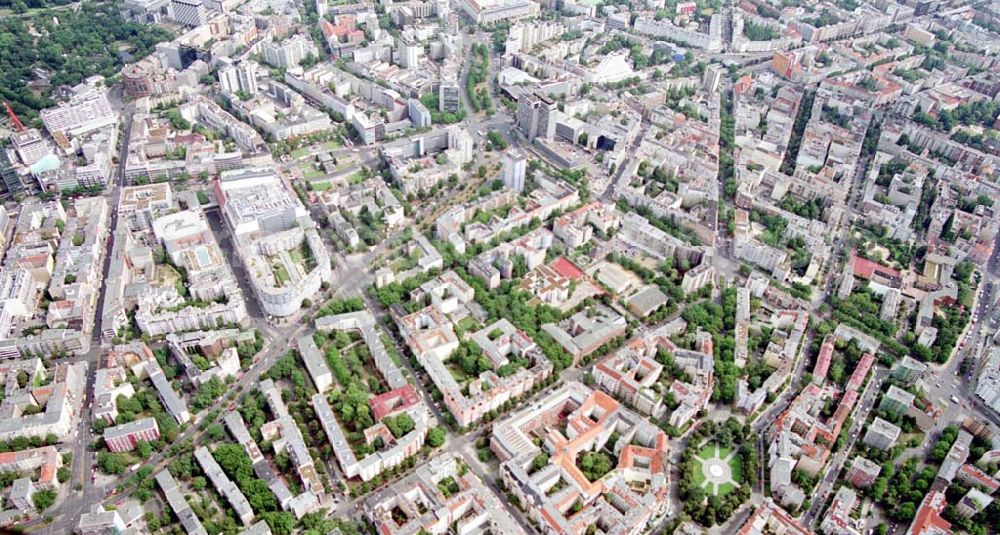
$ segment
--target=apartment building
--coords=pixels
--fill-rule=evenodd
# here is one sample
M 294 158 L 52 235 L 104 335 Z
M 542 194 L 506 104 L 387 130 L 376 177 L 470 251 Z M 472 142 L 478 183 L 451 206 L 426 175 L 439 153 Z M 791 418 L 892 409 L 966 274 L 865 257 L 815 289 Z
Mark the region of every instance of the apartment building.
M 763 535 L 771 533 L 781 533 L 787 535 L 813 535 L 812 531 L 801 523 L 794 517 L 771 500 L 767 498 L 763 506 L 756 508 L 746 521 L 737 531 L 737 535 Z
M 302 335 L 297 340 L 297 345 L 300 357 L 305 365 L 306 369 L 318 392 L 322 394 L 333 385 L 333 376 L 327 363 L 325 355 L 322 353 L 311 335 Z
M 106 428 L 103 435 L 104 441 L 110 451 L 117 453 L 131 451 L 141 442 L 151 442 L 160 439 L 159 426 L 154 418 L 144 418 L 127 423 Z
M 893 447 L 901 432 L 899 427 L 883 419 L 876 417 L 870 425 L 862 441 L 865 445 L 885 451 Z
M 127 370 L 121 366 L 108 367 L 96 370 L 93 391 L 94 403 L 90 413 L 93 420 L 101 419 L 108 423 L 113 423 L 117 418 L 118 413 L 116 403 L 118 396 L 130 398 L 135 394 L 135 389 L 127 379 Z
M 286 68 L 297 66 L 308 56 L 318 57 L 319 53 L 315 44 L 309 36 L 304 34 L 297 34 L 290 38 L 276 43 L 269 41 L 264 42 L 262 46 L 262 54 L 265 62 L 275 67 Z
M 849 487 L 845 486 L 838 489 L 819 526 L 819 532 L 829 535 L 860 535 L 864 532 L 866 524 L 865 520 L 852 518 L 852 513 L 859 504 L 857 493 Z
M 245 496 L 223 471 L 221 467 L 215 460 L 207 447 L 203 446 L 196 449 L 194 453 L 195 458 L 215 488 L 226 500 L 244 526 L 250 526 L 254 515 L 250 505 Z
M 399 465 L 408 458 L 418 453 L 422 447 L 431 423 L 429 412 L 414 388 L 407 380 L 403 372 L 390 355 L 383 344 L 374 316 L 368 311 L 357 312 L 317 318 L 316 329 L 321 332 L 337 330 L 359 330 L 371 354 L 376 368 L 390 390 L 371 398 L 370 403 L 375 424 L 364 431 L 366 438 L 382 437 L 384 448 L 359 458 L 352 448 L 332 408 L 324 395 L 320 394 L 313 395 L 312 402 L 318 418 L 333 449 L 334 455 L 346 477 L 369 481 L 384 471 Z M 394 437 L 382 422 L 384 418 L 406 412 L 414 422 L 414 429 L 400 437 Z
M 57 475 L 58 469 L 63 465 L 62 456 L 55 446 L 46 446 L 42 447 L 12 452 L 0 453 L 0 472 L 17 472 L 37 474 L 33 482 L 33 486 L 40 489 L 56 489 L 60 485 Z
M 324 494 L 324 488 L 321 482 L 312 457 L 308 451 L 302 432 L 288 411 L 280 392 L 272 380 L 268 379 L 259 383 L 259 388 L 264 395 L 272 412 L 277 417 L 261 427 L 262 439 L 273 442 L 277 454 L 283 450 L 287 452 L 298 474 L 305 492 L 318 496 Z M 274 442 L 278 438 L 282 439 Z
M 552 373 L 553 365 L 526 333 L 517 329 L 507 319 L 501 319 L 472 334 L 472 339 L 492 365 L 490 369 L 473 378 L 464 385 L 459 384 L 443 360 L 434 353 L 428 353 L 421 363 L 444 397 L 444 403 L 460 426 L 470 426 L 482 419 L 488 412 L 499 410 L 502 406 L 523 396 Z
M 187 535 L 208 535 L 208 533 L 188 503 L 184 494 L 173 477 L 168 470 L 164 469 L 156 474 L 154 478 L 164 495 L 169 506 L 182 525 Z
M 490 490 L 473 472 L 462 469 L 460 460 L 448 455 L 441 455 L 422 463 L 413 473 L 377 492 L 364 501 L 364 514 L 375 525 L 377 532 L 398 535 L 416 535 L 420 533 L 439 535 L 449 532 L 453 525 L 460 532 L 478 530 L 523 535 L 525 531 L 516 519 L 510 516 L 499 497 Z M 457 485 L 458 491 L 445 493 L 441 488 L 452 482 Z
M 74 423 L 78 421 L 84 398 L 84 390 L 88 363 L 84 362 L 56 364 L 50 371 L 44 368 L 38 358 L 18 361 L 4 361 L 0 366 L 0 383 L 4 384 L 4 397 L 0 404 L 0 440 L 9 440 L 19 437 L 45 436 L 52 433 L 62 440 L 68 439 L 74 431 Z M 13 379 L 22 372 L 27 374 L 28 380 L 23 388 L 18 381 Z
M 667 438 L 664 432 L 602 392 L 592 390 L 577 382 L 569 382 L 547 396 L 494 425 L 489 445 L 500 461 L 500 475 L 507 487 L 517 497 L 529 516 L 544 532 L 559 533 L 582 532 L 591 524 L 607 525 L 608 531 L 642 531 L 647 522 L 663 513 L 668 501 L 669 466 L 667 462 Z M 616 468 L 596 481 L 590 481 L 575 464 L 579 454 L 607 447 L 618 457 Z M 548 464 L 536 471 L 531 462 L 542 452 L 549 454 Z M 580 503 L 572 513 L 562 504 Z M 619 438 L 614 444 L 607 443 L 613 435 Z

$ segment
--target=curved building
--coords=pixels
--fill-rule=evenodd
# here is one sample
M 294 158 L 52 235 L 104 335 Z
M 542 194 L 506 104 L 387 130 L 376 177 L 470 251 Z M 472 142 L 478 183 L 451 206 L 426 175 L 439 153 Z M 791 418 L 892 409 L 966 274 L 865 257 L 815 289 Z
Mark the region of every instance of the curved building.
M 264 312 L 270 315 L 282 317 L 291 315 L 301 308 L 303 300 L 311 297 L 320 290 L 322 283 L 331 279 L 330 257 L 306 209 L 269 168 L 250 168 L 223 172 L 216 184 L 216 195 L 226 223 L 233 235 L 239 257 L 250 276 L 251 284 Z

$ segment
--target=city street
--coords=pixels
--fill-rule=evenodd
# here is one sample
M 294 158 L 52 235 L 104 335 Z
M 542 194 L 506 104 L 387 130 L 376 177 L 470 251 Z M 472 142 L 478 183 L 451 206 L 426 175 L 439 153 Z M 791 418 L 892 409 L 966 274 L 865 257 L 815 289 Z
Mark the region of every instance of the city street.
M 858 535 L 920 533 L 929 511 L 902 515 L 900 504 L 950 486 L 947 476 L 907 493 L 858 491 L 859 506 L 846 514 L 830 506 L 850 467 L 872 462 L 935 468 L 940 451 L 929 454 L 946 427 L 979 422 L 1000 437 L 1000 402 L 986 358 L 1000 347 L 1000 83 L 996 75 L 1000 9 L 996 4 L 835 3 L 817 8 L 773 0 L 747 3 L 374 2 L 90 3 L 73 0 L 9 0 L 0 10 L 0 39 L 12 52 L 0 54 L 0 184 L 4 185 L 0 337 L 5 358 L 43 356 L 44 370 L 5 372 L 6 450 L 24 449 L 29 430 L 73 457 L 61 486 L 42 477 L 58 467 L 10 466 L 3 492 L 8 526 L 45 535 L 73 534 L 85 513 L 136 502 L 165 522 L 156 533 L 239 531 L 263 519 L 277 535 L 330 531 L 302 518 L 314 491 L 329 518 L 372 522 L 362 532 L 665 535 L 683 519 L 704 524 L 689 532 L 715 535 L 826 532 Z M 194 519 L 168 487 L 139 490 L 131 475 L 182 466 L 174 452 L 234 442 L 213 423 L 245 402 L 250 444 L 255 479 L 220 459 L 246 506 L 205 462 L 176 478 Z M 388 358 L 367 330 L 331 333 L 273 378 L 294 422 L 248 398 L 274 365 L 315 331 L 315 318 L 346 301 L 373 316 Z M 164 379 L 135 362 L 96 379 L 114 340 L 146 343 L 159 360 L 170 339 Z M 256 355 L 233 354 L 232 338 L 192 334 L 232 326 L 258 333 L 264 344 Z M 988 522 L 992 509 L 969 509 L 951 487 L 942 510 L 952 524 Z M 105 198 L 111 222 L 92 222 L 78 196 Z M 435 469 L 415 490 L 398 485 L 416 466 Z M 85 381 L 50 372 L 63 363 L 86 363 Z M 928 362 L 919 382 L 898 361 L 908 355 Z M 473 475 L 496 497 L 497 506 L 471 496 Z M 887 382 L 910 390 L 917 402 L 895 393 L 877 410 Z M 461 473 L 438 474 L 438 454 L 461 462 Z M 874 413 L 898 425 L 866 434 Z M 308 402 L 315 393 L 329 398 L 330 412 Z M 745 527 L 752 514 L 770 512 L 770 521 Z M 185 424 L 162 432 L 172 414 Z
M 810 497 L 811 505 L 803 517 L 803 523 L 809 526 L 815 525 L 819 520 L 818 515 L 823 509 L 834 484 L 839 477 L 844 464 L 855 444 L 860 437 L 860 431 L 864 426 L 881 388 L 882 383 L 888 374 L 888 370 L 877 366 L 872 369 L 872 376 L 865 387 L 854 408 L 850 417 L 850 425 L 846 444 L 831 457 L 826 473 Z

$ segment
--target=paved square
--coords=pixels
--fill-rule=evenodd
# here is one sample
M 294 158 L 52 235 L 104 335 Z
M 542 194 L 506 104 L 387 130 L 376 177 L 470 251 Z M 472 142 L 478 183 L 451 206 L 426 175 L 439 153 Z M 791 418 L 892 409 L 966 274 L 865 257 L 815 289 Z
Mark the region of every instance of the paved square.
M 709 494 L 718 496 L 727 494 L 740 486 L 736 480 L 740 477 L 741 461 L 736 452 L 720 447 L 715 444 L 709 444 L 698 453 L 697 458 L 699 465 L 699 473 L 695 474 L 696 483 Z

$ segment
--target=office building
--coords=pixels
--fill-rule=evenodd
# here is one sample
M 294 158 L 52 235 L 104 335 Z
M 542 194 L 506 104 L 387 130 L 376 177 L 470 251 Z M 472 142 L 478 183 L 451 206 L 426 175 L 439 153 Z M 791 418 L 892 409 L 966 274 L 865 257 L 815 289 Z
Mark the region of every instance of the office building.
M 505 21 L 512 21 L 537 16 L 540 11 L 540 4 L 530 0 L 462 0 L 458 5 L 476 24 L 489 25 Z
M 845 479 L 857 488 L 866 488 L 875 482 L 881 471 L 881 466 L 874 462 L 861 456 L 856 456 L 852 462 L 847 472 Z
M 81 515 L 75 531 L 76 535 L 113 535 L 124 533 L 126 529 L 126 524 L 117 510 L 108 511 L 99 505 L 97 511 Z
M 863 439 L 864 444 L 877 449 L 884 451 L 891 449 L 900 435 L 901 431 L 899 427 L 877 416 L 870 425 Z
M 18 164 L 18 156 L 15 150 L 0 148 L 0 180 L 2 184 L 3 191 L 9 195 L 14 195 L 26 191 L 36 191 L 39 187 L 38 182 L 34 178 L 26 169 Z
M 521 193 L 524 188 L 527 165 L 527 161 L 524 155 L 518 150 L 514 149 L 510 149 L 503 154 L 502 163 L 501 178 L 505 186 Z
M 10 137 L 13 146 L 22 163 L 27 166 L 31 166 L 39 161 L 52 151 L 47 142 L 43 139 L 40 132 L 34 128 L 30 128 L 18 132 L 14 132 Z
M 408 117 L 415 127 L 420 128 L 430 128 L 432 123 L 431 114 L 430 112 L 419 99 L 411 98 L 407 101 L 408 111 Z
M 235 93 L 239 91 L 254 95 L 258 92 L 257 75 L 257 65 L 254 61 L 245 60 L 234 64 L 226 58 L 223 58 L 225 66 L 219 68 L 218 75 L 220 86 L 223 91 Z
M 320 290 L 321 284 L 331 278 L 330 256 L 308 212 L 299 200 L 288 191 L 279 177 L 269 168 L 250 168 L 223 172 L 216 186 L 216 193 L 224 219 L 234 237 L 235 246 L 242 265 L 249 273 L 250 283 L 265 314 L 287 317 L 301 309 L 303 301 L 312 297 Z
M 124 0 L 120 6 L 119 11 L 123 19 L 130 22 L 149 23 L 158 23 L 171 16 L 171 4 L 170 0 Z
M 545 96 L 534 93 L 525 93 L 518 99 L 516 115 L 517 127 L 530 142 L 539 136 L 547 140 L 552 140 L 555 130 L 555 114 L 558 110 L 557 103 Z
M 67 101 L 61 103 L 55 107 L 42 110 L 40 114 L 46 128 L 51 134 L 62 133 L 74 135 L 78 135 L 114 124 L 118 118 L 107 99 L 107 89 L 100 85 L 96 84 L 83 87 Z
M 201 0 L 170 0 L 170 7 L 174 20 L 183 25 L 189 27 L 195 27 L 203 25 L 208 21 L 208 11 Z
M 714 93 L 719 90 L 725 73 L 725 68 L 721 65 L 717 64 L 713 64 L 706 67 L 703 76 L 703 81 L 702 88 L 709 93 Z
M 318 50 L 311 38 L 303 34 L 298 34 L 288 39 L 276 43 L 267 41 L 263 45 L 262 50 L 264 61 L 271 65 L 281 68 L 285 68 L 297 66 L 308 56 L 318 57 Z
M 439 103 L 439 111 L 444 112 L 455 112 L 462 108 L 461 94 L 462 90 L 456 79 L 454 77 L 450 78 L 443 78 L 440 84 L 438 93 Z
M 916 360 L 909 356 L 904 356 L 893 368 L 891 373 L 892 377 L 901 381 L 907 385 L 911 385 L 921 380 L 928 367 L 926 364 Z
M 900 414 L 905 413 L 913 404 L 915 397 L 914 395 L 893 385 L 891 385 L 879 404 L 879 409 Z

